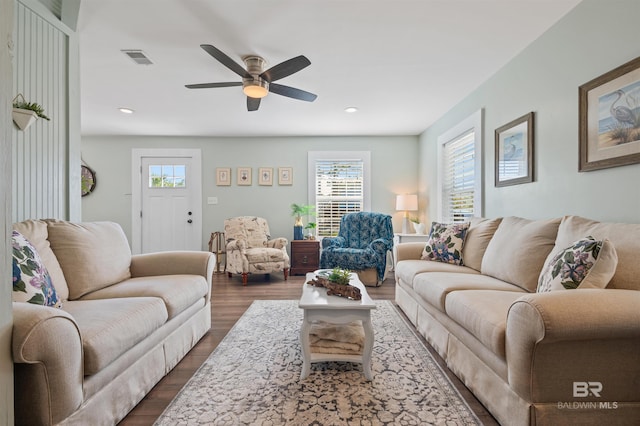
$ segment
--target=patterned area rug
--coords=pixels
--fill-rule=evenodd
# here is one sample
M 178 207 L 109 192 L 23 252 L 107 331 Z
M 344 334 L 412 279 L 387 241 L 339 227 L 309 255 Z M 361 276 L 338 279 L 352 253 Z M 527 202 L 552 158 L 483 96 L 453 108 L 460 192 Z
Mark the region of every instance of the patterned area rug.
M 293 300 L 278 301 L 255 301 L 155 423 L 159 425 L 356 425 L 472 425 L 481 424 L 427 350 L 390 301 L 378 301 L 376 310 L 372 311 L 375 341 L 372 357 L 373 382 L 365 381 L 360 364 L 331 362 L 312 364 L 311 375 L 303 381 L 299 381 L 302 363 L 299 339 L 302 311 Z

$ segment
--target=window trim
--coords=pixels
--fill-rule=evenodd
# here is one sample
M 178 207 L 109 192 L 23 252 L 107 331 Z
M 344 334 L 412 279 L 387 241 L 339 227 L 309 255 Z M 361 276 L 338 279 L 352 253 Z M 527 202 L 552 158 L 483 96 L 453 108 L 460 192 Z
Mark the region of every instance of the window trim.
M 320 160 L 349 161 L 355 161 L 359 160 L 363 162 L 363 211 L 371 211 L 371 151 L 309 151 L 308 154 L 308 204 L 317 205 L 315 189 L 316 167 L 316 162 Z
M 482 126 L 483 110 L 480 109 L 458 123 L 437 138 L 437 166 L 438 170 L 437 183 L 437 215 L 438 221 L 443 221 L 443 213 L 444 205 L 442 188 L 444 183 L 443 166 L 444 145 L 458 138 L 471 131 L 474 133 L 474 153 L 475 157 L 474 172 L 475 177 L 474 194 L 474 216 L 479 217 L 483 216 L 484 212 L 483 207 L 483 162 L 482 151 L 484 135 Z

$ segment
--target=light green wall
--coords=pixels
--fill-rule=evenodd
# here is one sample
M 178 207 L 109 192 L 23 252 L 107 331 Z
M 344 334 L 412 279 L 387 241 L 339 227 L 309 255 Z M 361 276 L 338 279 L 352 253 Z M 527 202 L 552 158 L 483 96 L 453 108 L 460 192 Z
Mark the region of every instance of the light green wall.
M 79 44 L 78 35 L 60 20 L 44 5 L 36 0 L 19 0 L 15 8 L 15 48 L 13 86 L 14 95 L 20 92 L 27 101 L 40 103 L 51 120 L 38 120 L 25 132 L 14 127 L 12 158 L 13 167 L 12 180 L 13 185 L 12 218 L 14 222 L 32 218 L 54 218 L 79 220 L 81 207 L 80 194 L 80 169 L 79 146 L 80 139 L 79 56 Z M 79 1 L 65 2 L 65 8 L 79 8 Z
M 11 186 L 12 165 L 11 160 L 11 140 L 13 124 L 11 118 L 11 101 L 14 96 L 12 81 L 13 70 L 12 66 L 13 46 L 12 38 L 13 28 L 14 2 L 10 0 L 0 0 L 0 66 L 0 95 L 0 197 L 2 208 L 0 208 L 0 233 L 2 240 L 0 247 L 0 274 L 3 283 L 0 287 L 0 426 L 8 426 L 14 424 L 14 409 L 13 364 L 11 352 L 11 340 L 13 320 L 12 315 L 11 289 L 8 284 L 11 279 L 11 246 L 10 242 L 11 228 L 11 209 L 12 205 Z
M 484 108 L 484 216 L 491 217 L 514 215 L 530 218 L 545 218 L 574 214 L 605 221 L 640 222 L 640 164 L 582 173 L 578 173 L 578 87 L 583 84 L 640 55 L 640 2 L 636 0 L 617 0 L 613 1 L 585 0 L 486 82 L 430 127 L 420 138 L 420 191 L 430 202 L 429 213 L 432 220 L 437 217 L 436 207 L 437 158 L 436 143 L 439 135 L 480 108 Z M 500 188 L 494 187 L 494 130 L 529 111 L 535 111 L 535 182 Z
M 416 192 L 418 169 L 418 136 L 368 137 L 308 137 L 234 138 L 91 136 L 84 136 L 82 140 L 82 156 L 84 161 L 97 172 L 97 185 L 95 191 L 82 199 L 82 221 L 109 220 L 120 222 L 131 242 L 131 152 L 133 148 L 196 148 L 202 151 L 203 207 L 203 229 L 202 248 L 206 250 L 211 232 L 223 230 L 224 218 L 242 215 L 255 215 L 265 217 L 269 222 L 272 235 L 293 238 L 293 219 L 290 214 L 291 203 L 308 203 L 307 155 L 308 151 L 371 151 L 372 191 L 371 210 L 393 215 L 394 229 L 401 229 L 401 213 L 395 211 L 395 195 L 399 193 Z M 279 186 L 276 179 L 273 186 L 257 186 L 257 172 L 259 167 L 290 167 L 294 170 L 292 186 Z M 232 186 L 220 187 L 215 185 L 215 167 L 232 167 Z M 251 167 L 253 172 L 253 186 L 236 186 L 236 167 Z M 207 197 L 218 197 L 218 205 L 207 205 Z

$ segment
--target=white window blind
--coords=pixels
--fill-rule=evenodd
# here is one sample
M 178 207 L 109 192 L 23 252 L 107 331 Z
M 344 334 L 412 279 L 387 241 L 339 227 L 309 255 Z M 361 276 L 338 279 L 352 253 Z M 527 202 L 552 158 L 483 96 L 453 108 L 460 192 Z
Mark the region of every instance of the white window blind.
M 317 232 L 319 237 L 338 235 L 341 218 L 345 213 L 359 212 L 364 210 L 364 162 L 360 160 L 319 160 L 315 161 L 315 188 Z
M 474 207 L 476 180 L 475 132 L 472 130 L 444 144 L 442 159 L 442 205 L 443 209 L 442 214 L 443 220 L 449 222 L 463 222 L 474 216 Z

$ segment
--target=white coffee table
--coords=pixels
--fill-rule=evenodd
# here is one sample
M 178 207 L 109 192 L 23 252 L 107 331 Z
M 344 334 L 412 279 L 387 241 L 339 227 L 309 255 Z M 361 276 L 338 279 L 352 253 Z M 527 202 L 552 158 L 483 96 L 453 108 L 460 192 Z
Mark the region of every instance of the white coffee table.
M 372 380 L 371 365 L 371 356 L 374 340 L 374 333 L 371 320 L 371 311 L 376 308 L 375 304 L 368 294 L 365 287 L 359 279 L 356 273 L 352 273 L 350 284 L 359 288 L 362 296 L 361 300 L 353 300 L 333 295 L 328 297 L 326 288 L 313 286 L 306 283 L 315 278 L 315 272 L 307 274 L 301 297 L 299 303 L 299 307 L 304 310 L 304 317 L 300 332 L 300 339 L 302 348 L 303 362 L 300 380 L 305 379 L 310 374 L 311 362 L 344 361 L 362 363 L 364 376 L 368 380 Z M 365 337 L 362 355 L 353 355 L 322 353 L 312 353 L 310 347 L 309 331 L 313 322 L 322 321 L 334 324 L 346 324 L 358 320 L 362 321 Z

